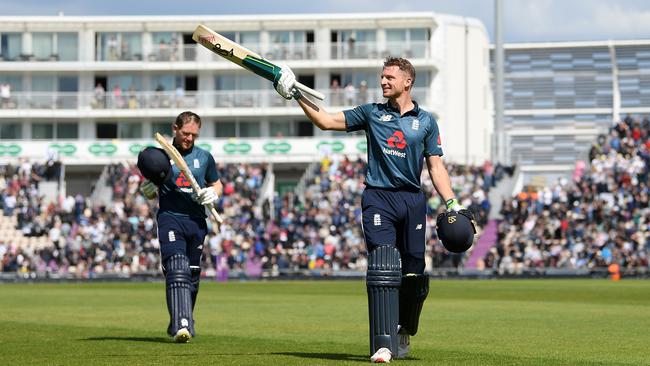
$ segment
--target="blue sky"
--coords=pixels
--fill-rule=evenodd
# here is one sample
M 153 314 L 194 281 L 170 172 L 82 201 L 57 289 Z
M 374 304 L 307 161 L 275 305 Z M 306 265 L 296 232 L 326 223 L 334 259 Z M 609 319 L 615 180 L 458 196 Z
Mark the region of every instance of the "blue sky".
M 207 14 L 213 15 L 234 14 L 336 13 L 414 11 L 429 11 L 478 18 L 484 23 L 492 40 L 494 4 L 492 0 L 360 0 L 280 1 L 276 0 L 256 1 L 250 0 L 172 1 L 150 0 L 0 0 L 0 15 L 56 15 L 60 10 L 66 15 L 188 15 Z M 504 0 L 504 36 L 506 42 L 523 42 L 624 39 L 650 39 L 650 1 L 644 0 Z

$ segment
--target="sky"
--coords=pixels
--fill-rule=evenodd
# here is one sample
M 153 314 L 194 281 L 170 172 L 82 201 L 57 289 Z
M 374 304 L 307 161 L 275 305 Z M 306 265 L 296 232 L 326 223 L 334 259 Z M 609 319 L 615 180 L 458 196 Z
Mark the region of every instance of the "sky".
M 0 0 L 0 16 L 11 15 L 56 15 L 60 12 L 69 16 L 92 15 L 181 15 L 276 14 L 317 13 L 346 13 L 373 12 L 378 13 L 423 11 L 471 17 L 482 21 L 493 41 L 494 15 L 494 0 L 322 0 L 318 1 L 272 0 L 227 0 L 191 1 L 131 0 Z M 650 1 L 646 0 L 503 0 L 504 16 L 503 22 L 504 42 L 531 42 L 597 40 L 650 39 Z

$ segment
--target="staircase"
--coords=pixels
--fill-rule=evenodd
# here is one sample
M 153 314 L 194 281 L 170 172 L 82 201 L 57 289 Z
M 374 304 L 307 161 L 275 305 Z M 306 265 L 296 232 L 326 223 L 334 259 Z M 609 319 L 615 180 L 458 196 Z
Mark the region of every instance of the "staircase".
M 517 168 L 511 177 L 506 175 L 500 180 L 498 184 L 489 191 L 488 196 L 491 206 L 490 212 L 488 216 L 488 222 L 481 233 L 479 238 L 476 242 L 469 258 L 466 263 L 465 267 L 469 269 L 476 269 L 478 261 L 483 259 L 492 247 L 497 243 L 498 235 L 498 222 L 502 219 L 500 213 L 503 199 L 512 197 L 513 191 L 518 178 L 519 168 Z

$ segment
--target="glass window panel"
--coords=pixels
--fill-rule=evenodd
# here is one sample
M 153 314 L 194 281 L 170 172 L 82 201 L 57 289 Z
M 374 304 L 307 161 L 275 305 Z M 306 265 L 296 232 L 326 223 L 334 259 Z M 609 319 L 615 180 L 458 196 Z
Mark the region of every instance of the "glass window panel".
M 215 137 L 221 138 L 225 138 L 236 137 L 236 122 L 215 122 Z
M 42 33 L 38 32 L 32 34 L 32 53 L 37 60 L 49 60 L 53 52 L 53 33 Z
M 78 123 L 57 123 L 56 128 L 56 139 L 78 139 Z
M 142 33 L 122 33 L 122 38 L 120 54 L 122 60 L 142 60 Z
M 57 49 L 58 57 L 60 61 L 78 61 L 78 34 L 70 32 L 71 33 L 57 33 Z
M 153 75 L 151 84 L 155 89 L 159 91 L 164 90 L 168 91 L 175 90 L 176 86 L 176 77 L 173 75 Z
M 259 90 L 260 88 L 261 78 L 255 75 L 250 75 L 246 74 L 248 75 L 240 75 L 238 78 L 238 82 L 237 89 L 240 90 Z
M 22 139 L 22 125 L 18 123 L 2 123 L 0 126 L 0 139 Z
M 142 136 L 142 124 L 138 123 L 122 123 L 118 125 L 119 127 L 119 133 L 118 138 L 124 139 L 141 138 Z
M 289 122 L 284 121 L 282 122 L 270 122 L 269 128 L 269 132 L 271 137 L 287 137 L 292 135 L 291 128 L 291 123 Z
M 241 32 L 239 33 L 240 37 L 240 43 L 245 46 L 249 46 L 255 48 L 259 46 L 260 40 L 260 33 L 258 32 Z
M 429 32 L 428 29 L 424 28 L 413 28 L 415 29 L 410 29 L 410 37 L 411 41 L 423 41 L 428 40 L 428 36 Z
M 107 83 L 109 87 L 106 91 L 112 91 L 117 85 L 124 91 L 128 90 L 132 85 L 137 90 L 142 90 L 142 80 L 140 76 L 124 74 L 119 75 L 112 75 L 108 76 L 108 80 Z
M 260 137 L 261 135 L 260 130 L 260 126 L 259 122 L 239 122 L 240 137 Z
M 18 60 L 22 51 L 22 33 L 3 33 L 0 37 L 0 53 L 4 60 Z
M 55 76 L 32 76 L 32 91 L 39 92 L 51 92 L 55 91 Z
M 392 42 L 405 41 L 406 39 L 406 30 L 404 29 L 390 29 L 386 31 L 386 38 L 388 42 Z
M 70 76 L 68 77 L 59 77 L 58 80 L 58 90 L 62 92 L 77 92 L 78 90 L 78 77 L 74 76 Z
M 0 74 L 0 83 L 8 83 L 10 86 L 10 91 L 13 92 L 18 92 L 23 90 L 22 83 L 22 76 L 14 75 L 4 75 Z
M 167 122 L 154 122 L 156 123 L 152 123 L 151 127 L 152 131 L 151 130 L 152 134 L 157 132 L 163 134 L 171 135 L 172 131 L 171 123 Z
M 32 126 L 32 139 L 54 139 L 54 127 L 52 123 L 33 123 Z
M 216 81 L 215 86 L 216 90 L 234 90 L 236 87 L 236 80 L 234 75 L 222 75 L 216 77 Z
M 272 43 L 289 43 L 290 41 L 290 32 L 288 31 L 272 31 L 274 32 L 270 32 L 270 38 Z

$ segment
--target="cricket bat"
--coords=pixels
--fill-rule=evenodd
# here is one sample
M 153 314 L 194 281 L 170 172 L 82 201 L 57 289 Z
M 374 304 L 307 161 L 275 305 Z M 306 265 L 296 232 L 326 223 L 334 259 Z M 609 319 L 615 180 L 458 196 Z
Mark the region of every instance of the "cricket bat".
M 202 24 L 199 24 L 193 34 L 192 39 L 216 54 L 268 80 L 273 82 L 279 77 L 280 67 L 265 59 L 256 53 L 232 41 Z M 324 100 L 325 96 L 321 93 L 298 82 L 294 86 L 301 91 L 310 95 L 320 100 Z
M 159 133 L 155 133 L 154 137 L 155 139 L 165 151 L 179 169 L 189 181 L 194 193 L 198 195 L 201 188 L 198 184 L 187 164 L 180 153 L 178 151 L 170 142 Z M 214 203 L 206 206 L 210 212 L 213 218 L 217 223 L 222 224 L 223 219 L 216 210 Z

